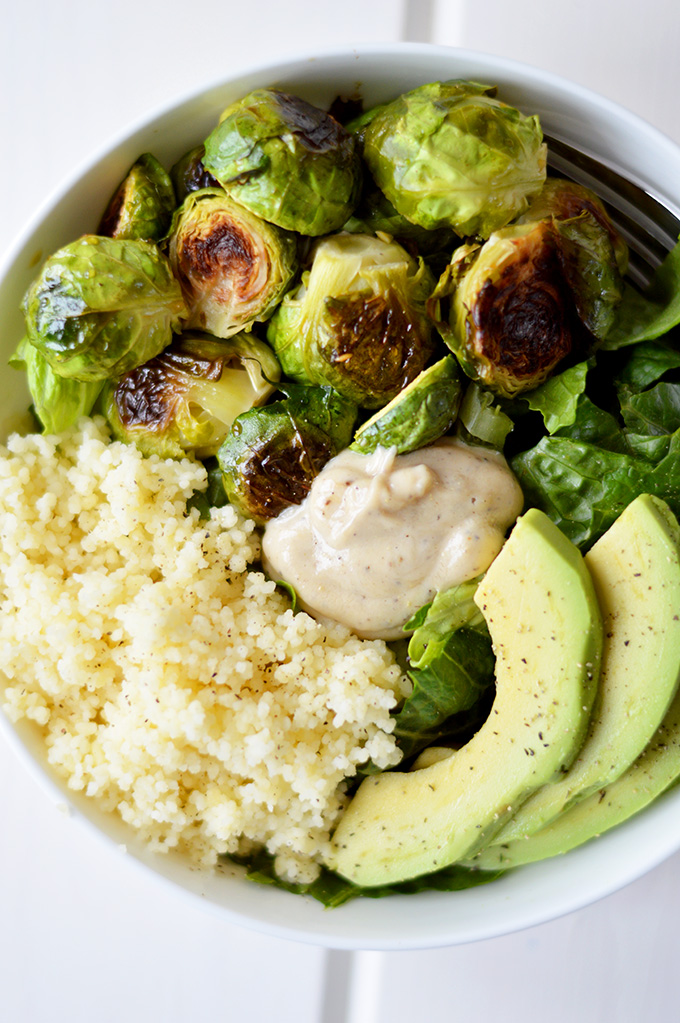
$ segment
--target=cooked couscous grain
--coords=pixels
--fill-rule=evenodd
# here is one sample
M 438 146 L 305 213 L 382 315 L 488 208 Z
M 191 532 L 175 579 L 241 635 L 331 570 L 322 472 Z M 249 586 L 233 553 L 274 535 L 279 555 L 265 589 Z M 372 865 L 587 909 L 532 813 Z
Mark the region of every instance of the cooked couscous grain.
M 371 757 L 380 768 L 394 766 L 401 758 L 391 733 L 390 711 L 408 686 L 384 642 L 358 640 L 341 627 L 325 627 L 303 613 L 293 614 L 287 597 L 260 572 L 247 569 L 259 558 L 259 539 L 253 527 L 229 506 L 214 510 L 208 522 L 186 508 L 188 497 L 206 485 L 205 471 L 197 462 L 143 458 L 134 446 L 111 441 L 102 420 L 86 420 L 59 437 L 13 435 L 0 451 L 0 670 L 5 675 L 4 708 L 12 719 L 30 718 L 43 733 L 47 759 L 74 790 L 82 790 L 109 811 L 119 813 L 155 850 L 179 849 L 201 864 L 213 865 L 219 855 L 264 846 L 276 857 L 276 869 L 289 880 L 312 880 L 324 856 L 330 832 L 345 803 L 343 780 Z

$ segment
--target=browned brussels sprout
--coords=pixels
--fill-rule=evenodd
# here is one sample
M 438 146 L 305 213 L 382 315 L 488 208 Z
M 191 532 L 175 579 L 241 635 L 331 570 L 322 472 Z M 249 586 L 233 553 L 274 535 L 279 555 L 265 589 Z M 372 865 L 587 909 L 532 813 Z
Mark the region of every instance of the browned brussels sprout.
M 358 202 L 361 186 L 361 163 L 354 137 L 328 113 L 296 96 L 271 89 L 260 89 L 252 92 L 225 110 L 218 125 L 206 141 L 203 163 L 232 197 L 262 218 L 283 228 L 311 236 L 320 236 L 341 228 Z
M 559 180 L 551 181 L 520 221 L 493 233 L 485 243 L 457 248 L 428 306 L 446 343 L 458 358 L 466 373 L 499 395 L 510 397 L 537 387 L 569 356 L 585 357 L 610 329 L 622 291 L 621 266 L 625 267 L 627 252 L 624 242 L 616 235 L 601 204 L 588 190 Z
M 258 321 L 266 320 L 274 311 L 297 271 L 297 243 L 294 236 L 263 220 L 227 196 L 220 187 L 191 192 L 173 218 L 169 241 L 169 258 L 174 273 L 181 285 L 189 310 L 186 326 L 226 338 Z
M 205 188 L 216 187 L 220 184 L 215 178 L 205 167 L 202 162 L 205 151 L 204 145 L 199 145 L 188 152 L 171 168 L 170 175 L 175 191 L 177 203 L 181 205 L 190 193 Z
M 268 325 L 268 337 L 287 375 L 302 383 L 327 384 L 366 408 L 377 408 L 386 404 L 421 372 L 433 351 L 432 326 L 426 314 L 426 303 L 435 283 L 424 263 L 413 258 L 399 244 L 368 235 L 341 233 L 321 240 L 316 247 L 311 270 L 304 274 L 300 286 L 286 296 Z
M 208 337 L 183 337 L 176 340 L 157 357 L 131 371 L 118 380 L 107 383 L 100 399 L 100 404 L 117 439 L 134 443 L 147 455 L 156 454 L 162 457 L 180 457 L 190 452 L 201 458 L 215 454 L 239 414 L 265 401 L 273 392 L 281 371 L 270 348 L 251 333 L 244 332 L 222 342 Z
M 459 235 L 488 237 L 493 231 L 503 227 L 527 207 L 529 198 L 540 190 L 546 176 L 546 148 L 537 116 L 528 117 L 495 98 L 496 87 L 463 80 L 427 83 L 360 117 L 352 125 L 363 147 L 364 158 L 378 186 L 403 217 L 428 229 L 448 227 Z
M 244 413 L 236 419 L 229 434 L 217 453 L 225 490 L 230 502 L 246 516 L 261 524 L 276 516 L 291 505 L 300 504 L 307 495 L 314 479 L 329 459 L 349 444 L 357 414 L 357 406 L 328 387 L 307 387 L 291 384 L 280 387 L 286 398 Z
M 170 177 L 152 154 L 144 153 L 136 161 L 112 197 L 103 216 L 97 233 L 103 236 L 128 239 L 136 238 L 160 241 L 166 233 L 175 207 L 175 195 Z

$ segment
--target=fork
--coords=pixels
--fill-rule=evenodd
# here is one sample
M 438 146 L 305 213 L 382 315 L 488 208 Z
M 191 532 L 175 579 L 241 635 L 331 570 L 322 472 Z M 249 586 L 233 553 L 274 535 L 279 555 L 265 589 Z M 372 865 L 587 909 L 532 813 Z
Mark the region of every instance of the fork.
M 680 209 L 667 198 L 654 193 L 645 185 L 601 158 L 554 133 L 543 135 L 548 147 L 548 166 L 553 173 L 588 187 L 598 195 L 605 205 L 613 222 L 628 244 L 630 253 L 629 276 L 632 283 L 642 288 L 647 285 L 654 270 L 677 242 L 680 235 Z

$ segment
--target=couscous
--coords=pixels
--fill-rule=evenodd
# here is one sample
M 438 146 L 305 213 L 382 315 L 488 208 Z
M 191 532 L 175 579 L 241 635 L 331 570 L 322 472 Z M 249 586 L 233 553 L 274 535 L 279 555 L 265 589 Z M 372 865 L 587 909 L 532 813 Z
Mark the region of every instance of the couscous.
M 230 506 L 214 510 L 208 522 L 186 507 L 188 499 L 207 482 L 200 462 L 146 458 L 133 446 L 111 441 L 103 421 L 86 419 L 61 436 L 14 435 L 0 451 L 0 587 L 0 668 L 8 680 L 3 705 L 13 721 L 27 716 L 43 731 L 48 760 L 72 788 L 95 798 L 103 808 L 118 813 L 157 850 L 177 848 L 207 866 L 221 855 L 264 846 L 276 857 L 276 870 L 293 881 L 312 880 L 325 854 L 330 833 L 345 804 L 343 780 L 370 759 L 382 769 L 400 762 L 390 713 L 409 685 L 384 642 L 358 640 L 342 627 L 325 627 L 303 613 L 293 614 L 288 597 L 255 568 L 260 552 L 258 533 Z

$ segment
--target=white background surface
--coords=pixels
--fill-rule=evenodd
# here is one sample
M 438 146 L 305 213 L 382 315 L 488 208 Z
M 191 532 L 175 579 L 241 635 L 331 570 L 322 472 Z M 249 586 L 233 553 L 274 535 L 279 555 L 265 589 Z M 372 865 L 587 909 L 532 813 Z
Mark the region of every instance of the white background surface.
M 230 925 L 146 882 L 119 854 L 103 848 L 56 809 L 7 747 L 0 741 L 0 1018 L 5 1023 L 141 1023 L 247 1019 L 256 1023 L 400 1023 L 438 1013 L 443 1020 L 503 1018 L 508 1023 L 541 1018 L 553 1023 L 634 1023 L 678 1018 L 676 988 L 677 920 L 680 909 L 680 854 L 621 892 L 581 912 L 513 936 L 459 948 L 418 952 L 345 954 L 273 939 Z M 680 23 L 676 0 L 573 0 L 559 5 L 536 0 L 421 0 L 417 3 L 365 0 L 261 0 L 256 4 L 218 0 L 117 0 L 116 6 L 85 0 L 4 5 L 0 47 L 0 252 L 5 250 L 28 217 L 62 179 L 124 127 L 168 99 L 255 63 L 346 43 L 427 40 L 496 53 L 555 71 L 623 103 L 679 141 Z

